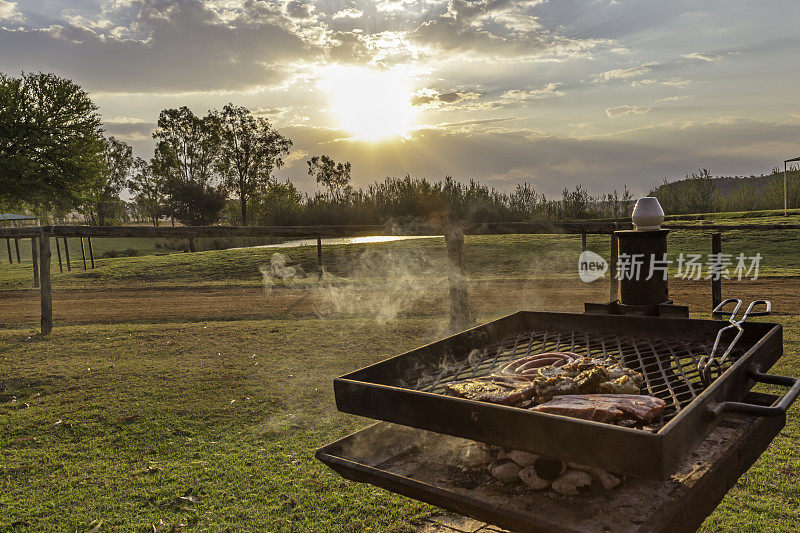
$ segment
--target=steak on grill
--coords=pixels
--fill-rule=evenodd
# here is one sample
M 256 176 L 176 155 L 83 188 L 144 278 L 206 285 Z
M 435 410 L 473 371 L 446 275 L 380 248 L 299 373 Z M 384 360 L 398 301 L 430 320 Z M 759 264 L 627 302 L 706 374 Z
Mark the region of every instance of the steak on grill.
M 503 378 L 492 376 L 494 377 L 473 378 L 444 384 L 445 390 L 451 395 L 472 400 L 488 402 L 512 406 L 531 399 L 535 393 L 534 384 L 528 380 L 508 377 Z
M 649 423 L 659 415 L 665 407 L 665 402 L 661 399 L 649 396 L 626 394 L 587 394 L 583 395 L 564 395 L 556 396 L 548 402 L 531 408 L 531 410 L 601 422 L 611 423 L 626 420 L 631 420 L 644 423 Z

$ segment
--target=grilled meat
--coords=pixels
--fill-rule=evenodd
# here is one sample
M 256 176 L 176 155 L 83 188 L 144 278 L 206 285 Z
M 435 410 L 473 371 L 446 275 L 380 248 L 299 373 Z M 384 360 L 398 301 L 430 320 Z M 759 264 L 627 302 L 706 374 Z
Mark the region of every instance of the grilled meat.
M 508 362 L 497 370 L 493 375 L 502 377 L 506 376 L 525 377 L 535 378 L 538 374 L 539 369 L 545 367 L 560 367 L 573 361 L 578 356 L 570 352 L 547 352 L 533 355 L 521 358 Z
M 535 390 L 533 383 L 524 379 L 489 377 L 473 378 L 455 382 L 444 383 L 444 387 L 447 393 L 457 397 L 506 405 L 515 405 L 530 399 L 534 396 Z
M 582 372 L 575 378 L 575 382 L 580 392 L 585 394 L 586 393 L 595 392 L 600 384 L 601 384 L 609 379 L 609 374 L 605 367 L 600 366 L 596 366 Z
M 473 400 L 524 407 L 522 403 L 535 397 L 535 403 L 542 404 L 551 400 L 556 396 L 599 393 L 610 394 L 638 394 L 644 381 L 642 375 L 611 360 L 581 357 L 571 352 L 547 352 L 517 359 L 507 363 L 490 376 L 470 379 L 445 384 L 445 389 L 448 394 Z
M 632 369 L 626 368 L 617 363 L 612 363 L 607 369 L 611 380 L 616 380 L 626 376 L 631 379 L 631 380 L 636 387 L 640 388 L 644 385 L 644 380 L 642 374 Z
M 652 422 L 665 408 L 665 401 L 651 396 L 624 394 L 587 394 L 585 395 L 560 395 L 545 403 L 532 408 L 533 411 L 555 414 L 600 422 L 611 423 L 624 420 L 632 420 L 637 422 L 646 423 Z
M 620 377 L 601 383 L 597 386 L 597 392 L 604 394 L 639 394 L 640 390 L 640 386 L 637 386 L 634 380 L 626 374 Z
M 550 378 L 545 378 L 541 377 L 536 379 L 533 383 L 535 387 L 535 394 L 538 402 L 540 403 L 548 401 L 556 396 L 563 395 L 576 394 L 580 391 L 577 383 L 571 378 L 563 376 L 557 376 Z

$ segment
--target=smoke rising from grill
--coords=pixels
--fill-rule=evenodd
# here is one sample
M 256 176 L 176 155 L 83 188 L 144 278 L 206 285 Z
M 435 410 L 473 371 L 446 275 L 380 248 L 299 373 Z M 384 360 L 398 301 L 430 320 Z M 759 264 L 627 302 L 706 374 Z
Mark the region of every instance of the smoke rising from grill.
M 324 271 L 321 280 L 317 272 L 307 273 L 298 265 L 291 264 L 287 256 L 281 253 L 272 253 L 269 264 L 260 266 L 265 293 L 293 284 L 305 287 L 309 294 L 316 301 L 315 312 L 320 315 L 331 313 L 355 315 L 366 315 L 383 324 L 394 319 L 439 291 L 445 275 L 433 269 L 431 260 L 421 250 L 368 250 L 359 255 L 345 275 L 341 276 Z

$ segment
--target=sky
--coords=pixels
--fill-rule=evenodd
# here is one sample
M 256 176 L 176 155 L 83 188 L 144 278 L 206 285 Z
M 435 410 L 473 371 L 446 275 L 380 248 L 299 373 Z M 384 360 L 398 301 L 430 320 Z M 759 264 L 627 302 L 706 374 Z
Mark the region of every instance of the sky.
M 264 117 L 295 144 L 285 166 L 276 172 L 277 179 L 290 179 L 303 191 L 315 190 L 304 161 L 322 153 L 353 164 L 353 183 L 360 187 L 388 176 L 473 179 L 505 191 L 525 181 L 549 197 L 580 184 L 596 195 L 626 186 L 640 196 L 666 178 L 672 180 L 703 167 L 718 175 L 745 175 L 765 173 L 800 153 L 800 8 L 798 0 L 277 0 L 68 0 L 0 0 L 0 71 L 10 75 L 38 71 L 58 73 L 81 85 L 99 106 L 106 132 L 130 143 L 139 157 L 152 157 L 152 130 L 160 110 L 187 104 L 198 115 L 231 102 Z

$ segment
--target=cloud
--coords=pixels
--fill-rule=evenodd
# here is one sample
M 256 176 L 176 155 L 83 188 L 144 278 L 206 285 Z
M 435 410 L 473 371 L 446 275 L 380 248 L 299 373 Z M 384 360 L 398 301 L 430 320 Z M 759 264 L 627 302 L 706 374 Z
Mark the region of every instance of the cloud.
M 19 10 L 16 2 L 13 2 L 5 0 L 0 0 L 0 21 L 6 20 L 12 22 L 21 22 L 25 19 L 22 14 Z
M 692 52 L 694 53 L 686 54 L 682 55 L 682 57 L 691 60 L 695 60 L 699 62 L 715 62 L 719 61 L 726 56 L 722 54 L 716 54 L 704 53 Z
M 662 85 L 670 87 L 683 88 L 687 87 L 692 84 L 692 81 L 690 80 L 679 78 L 675 78 L 661 81 Z
M 650 66 L 643 65 L 627 68 L 610 70 L 597 74 L 593 75 L 594 82 L 608 82 L 614 80 L 623 80 L 642 76 L 652 71 Z
M 560 33 L 556 28 L 545 28 L 530 10 L 531 5 L 539 5 L 539 1 L 485 0 L 478 1 L 460 0 L 450 0 L 447 4 L 447 9 L 434 18 L 422 21 L 408 36 L 416 44 L 427 48 L 433 53 L 445 52 L 467 54 L 474 58 L 479 57 L 521 61 L 532 59 L 558 61 L 590 56 L 592 51 L 603 46 L 611 46 L 613 42 L 603 38 L 577 38 Z
M 108 119 L 106 119 L 102 122 L 105 124 L 138 124 L 149 123 L 142 119 L 137 118 L 133 117 L 118 116 Z
M 679 101 L 684 100 L 689 98 L 689 96 L 669 96 L 671 97 L 667 97 L 656 100 L 655 103 L 663 103 Z
M 288 16 L 294 19 L 306 20 L 312 18 L 312 13 L 315 9 L 314 5 L 302 1 L 292 0 L 286 4 L 286 12 Z
M 608 117 L 612 118 L 616 118 L 632 114 L 643 114 L 649 112 L 652 108 L 649 106 L 625 105 L 608 107 L 605 111 Z
M 115 118 L 103 120 L 103 127 L 106 134 L 130 143 L 152 142 L 152 133 L 156 126 L 154 122 L 128 117 L 115 117 Z
M 92 90 L 115 91 L 146 91 L 153 92 L 190 89 L 197 91 L 224 89 L 232 90 L 278 83 L 286 75 L 284 69 L 291 62 L 308 56 L 309 50 L 300 38 L 282 26 L 282 13 L 261 3 L 245 2 L 249 7 L 245 10 L 224 18 L 198 0 L 144 0 L 129 27 L 139 38 L 119 38 L 102 30 L 76 26 L 67 21 L 24 31 L 0 28 L 0 49 L 15 51 L 0 61 L 0 68 L 12 71 L 36 69 L 63 73 Z
M 360 10 L 353 7 L 343 9 L 334 13 L 332 17 L 333 19 L 346 18 L 356 19 L 362 17 L 364 13 Z
M 787 154 L 798 151 L 794 139 L 800 138 L 800 122 L 785 123 L 732 117 L 720 117 L 707 121 L 659 123 L 615 134 L 579 138 L 545 134 L 533 130 L 494 127 L 471 128 L 469 122 L 415 131 L 408 139 L 377 156 L 374 145 L 356 141 L 331 143 L 330 139 L 342 138 L 342 132 L 317 128 L 291 128 L 283 132 L 295 141 L 295 146 L 313 153 L 325 152 L 338 160 L 352 161 L 354 180 L 359 187 L 386 176 L 401 176 L 408 172 L 413 176 L 439 180 L 448 174 L 460 180 L 477 179 L 502 188 L 512 188 L 522 174 L 530 176 L 536 189 L 557 198 L 563 188 L 583 184 L 593 195 L 627 185 L 637 194 L 645 194 L 665 177 L 679 177 L 695 168 L 708 168 L 719 175 L 760 173 L 767 171 Z M 299 166 L 278 176 L 281 180 L 290 177 L 306 190 L 312 190 L 314 185 Z M 505 120 L 505 126 L 513 125 L 513 116 L 495 120 Z
M 476 92 L 461 92 L 453 90 L 445 92 L 441 92 L 431 89 L 422 89 L 415 94 L 411 99 L 411 105 L 416 106 L 423 106 L 431 108 L 439 107 L 450 104 L 454 104 L 466 100 L 473 100 L 479 98 L 480 94 Z

